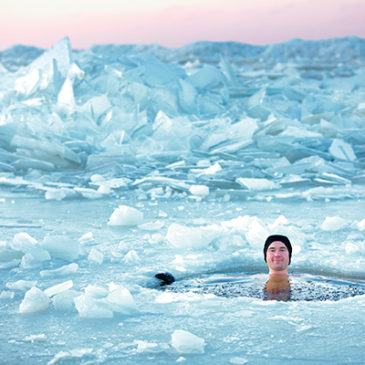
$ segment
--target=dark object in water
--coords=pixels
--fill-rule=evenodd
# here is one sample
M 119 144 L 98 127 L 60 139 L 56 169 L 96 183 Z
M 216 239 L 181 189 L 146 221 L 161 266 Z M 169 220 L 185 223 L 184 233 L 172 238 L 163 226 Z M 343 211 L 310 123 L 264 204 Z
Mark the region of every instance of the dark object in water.
M 171 273 L 166 272 L 164 273 L 159 273 L 155 275 L 156 278 L 162 281 L 161 286 L 168 285 L 169 285 L 174 282 L 175 282 L 175 278 L 174 277 Z

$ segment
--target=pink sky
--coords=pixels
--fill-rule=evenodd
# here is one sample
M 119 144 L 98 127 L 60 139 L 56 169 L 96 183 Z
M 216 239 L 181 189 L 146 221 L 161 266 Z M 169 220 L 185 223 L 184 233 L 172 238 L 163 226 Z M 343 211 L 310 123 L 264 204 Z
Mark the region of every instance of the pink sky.
M 16 44 L 24 44 L 47 48 L 65 36 L 70 36 L 72 48 L 86 48 L 93 44 L 115 43 L 120 44 L 136 43 L 143 44 L 155 43 L 170 47 L 177 47 L 200 40 L 219 41 L 236 41 L 254 44 L 279 43 L 293 38 L 314 39 L 321 39 L 354 35 L 365 38 L 365 0 L 359 0 L 102 0 L 13 0 L 2 6 L 0 17 L 0 50 Z

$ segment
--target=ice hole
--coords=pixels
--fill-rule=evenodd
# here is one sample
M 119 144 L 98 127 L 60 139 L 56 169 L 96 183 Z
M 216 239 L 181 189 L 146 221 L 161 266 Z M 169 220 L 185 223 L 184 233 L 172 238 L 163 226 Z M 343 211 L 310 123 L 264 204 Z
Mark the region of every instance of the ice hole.
M 333 276 L 329 277 L 315 274 L 300 274 L 302 273 L 289 274 L 289 279 L 284 282 L 279 283 L 271 281 L 268 274 L 254 273 L 218 273 L 197 275 L 167 283 L 161 282 L 157 289 L 176 293 L 212 294 L 221 297 L 250 297 L 265 300 L 296 301 L 335 301 L 360 295 L 365 295 L 365 278 L 346 278 Z

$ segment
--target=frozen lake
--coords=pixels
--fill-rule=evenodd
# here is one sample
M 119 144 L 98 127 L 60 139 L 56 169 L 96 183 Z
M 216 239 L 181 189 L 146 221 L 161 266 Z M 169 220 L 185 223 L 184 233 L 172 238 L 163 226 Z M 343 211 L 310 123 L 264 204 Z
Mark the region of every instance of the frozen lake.
M 83 51 L 73 51 L 67 37 L 48 50 L 17 46 L 0 52 L 0 268 L 0 364 L 172 364 L 363 364 L 365 360 L 365 239 L 365 40 L 357 38 L 334 39 L 317 42 L 294 41 L 261 47 L 232 43 L 199 43 L 173 50 L 157 46 L 133 46 L 99 45 Z M 292 300 L 266 300 L 262 295 L 268 272 L 261 250 L 269 234 L 286 234 L 294 247 L 290 271 Z M 168 272 L 175 276 L 176 284 L 161 288 L 154 274 Z
M 239 237 L 239 228 L 227 229 L 212 243 L 199 249 L 176 248 L 164 239 L 168 228 L 174 222 L 190 227 L 206 227 L 219 226 L 245 215 L 259 218 L 263 225 L 270 225 L 282 215 L 289 219 L 286 227 L 306 235 L 306 242 L 300 245 L 300 252 L 294 253 L 290 272 L 332 277 L 341 280 L 359 280 L 365 277 L 363 258 L 359 258 L 359 252 L 346 253 L 347 238 L 354 230 L 350 225 L 358 219 L 357 211 L 364 211 L 364 201 L 320 202 L 271 202 L 268 210 L 267 203 L 252 201 L 219 202 L 209 199 L 201 202 L 187 201 L 132 202 L 125 199 L 118 201 L 133 206 L 144 212 L 146 222 L 159 222 L 158 228 L 148 231 L 135 227 L 120 228 L 107 225 L 108 219 L 116 206 L 116 200 L 46 201 L 20 194 L 5 194 L 6 198 L 1 207 L 1 226 L 9 242 L 16 233 L 26 232 L 41 242 L 45 235 L 56 236 L 77 243 L 85 233 L 92 232 L 93 239 L 80 245 L 80 255 L 75 259 L 53 259 L 36 268 L 17 267 L 2 271 L 1 327 L 2 359 L 11 365 L 21 362 L 33 364 L 56 363 L 116 363 L 136 364 L 151 361 L 160 364 L 184 361 L 191 363 L 290 363 L 299 364 L 311 361 L 321 364 L 362 363 L 365 343 L 362 334 L 364 329 L 365 295 L 334 301 L 300 301 L 290 302 L 266 301 L 245 296 L 223 297 L 207 293 L 179 292 L 174 293 L 155 289 L 154 273 L 167 270 L 180 279 L 212 272 L 224 274 L 228 272 L 267 272 L 260 247 L 248 245 Z M 20 280 L 30 281 L 41 290 L 72 280 L 74 291 L 82 294 L 90 284 L 107 290 L 110 283 L 122 285 L 133 295 L 135 307 L 123 313 L 114 312 L 112 318 L 106 313 L 90 309 L 90 317 L 108 317 L 104 318 L 83 318 L 72 305 L 56 308 L 54 303 L 40 313 L 20 314 L 18 310 L 26 289 L 6 289 Z M 171 334 L 180 328 L 205 340 L 204 354 L 180 354 L 171 344 Z M 349 225 L 336 233 L 323 231 L 319 227 L 329 213 L 340 214 Z M 50 271 L 75 262 L 79 268 L 74 272 L 59 273 Z M 93 262 L 88 255 L 94 248 L 103 254 L 103 263 Z M 10 291 L 15 295 L 11 298 L 2 297 Z M 299 242 L 293 239 L 294 248 Z

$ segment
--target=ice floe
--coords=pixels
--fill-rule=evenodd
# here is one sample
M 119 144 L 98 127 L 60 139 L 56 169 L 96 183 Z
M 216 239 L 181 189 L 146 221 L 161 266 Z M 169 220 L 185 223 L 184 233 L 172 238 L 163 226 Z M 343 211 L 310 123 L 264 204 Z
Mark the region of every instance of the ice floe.
M 133 226 L 141 224 L 143 221 L 143 213 L 138 210 L 138 209 L 131 207 L 123 205 L 122 205 L 117 208 L 116 208 L 112 214 L 109 219 L 108 224 L 112 226 Z
M 204 339 L 201 338 L 188 331 L 182 330 L 175 330 L 171 336 L 171 344 L 179 353 L 184 354 L 200 354 L 204 353 L 204 349 L 205 343 Z
M 19 310 L 20 313 L 31 313 L 40 312 L 48 310 L 48 308 L 50 303 L 50 299 L 48 295 L 37 287 L 33 287 L 25 293 L 24 300 L 20 303 Z

